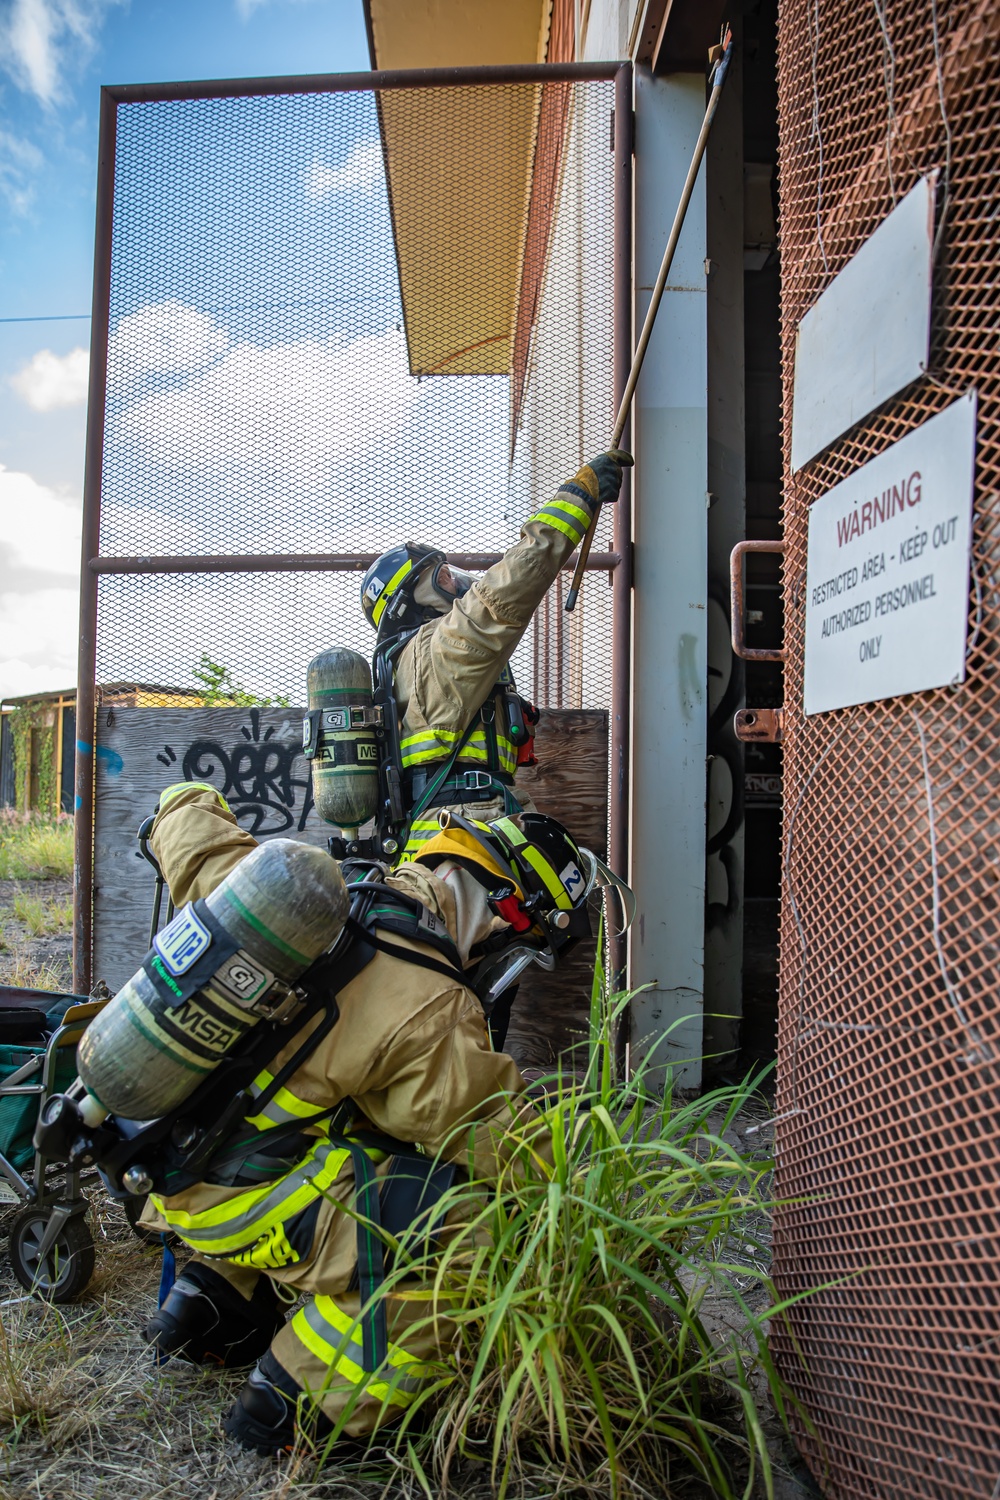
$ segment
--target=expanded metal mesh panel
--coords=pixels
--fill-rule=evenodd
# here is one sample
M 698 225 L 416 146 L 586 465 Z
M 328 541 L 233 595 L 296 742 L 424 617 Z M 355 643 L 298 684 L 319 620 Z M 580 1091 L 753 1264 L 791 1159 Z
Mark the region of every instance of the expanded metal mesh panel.
M 613 418 L 613 80 L 545 85 L 521 82 L 118 103 L 100 550 L 103 556 L 373 554 L 408 537 L 462 552 L 500 553 L 516 540 L 522 521 L 587 457 L 605 446 Z M 317 651 L 338 643 L 369 652 L 374 642 L 358 605 L 359 573 L 105 576 L 99 589 L 97 679 L 196 690 L 195 669 L 205 653 L 248 692 L 303 701 L 305 664 Z M 608 707 L 610 696 L 610 592 L 604 575 L 590 577 L 558 663 L 553 631 L 528 635 L 513 664 L 522 689 L 552 706 Z M 548 195 L 548 213 L 536 209 L 540 183 Z
M 940 168 L 930 371 L 795 475 L 785 463 L 786 723 L 778 1125 L 779 1197 L 774 1273 L 781 1293 L 811 1293 L 791 1316 L 795 1340 L 778 1336 L 780 1358 L 816 1428 L 798 1437 L 827 1493 L 836 1497 L 996 1497 L 1000 1483 L 1000 1116 L 1000 829 L 1000 594 L 1000 278 L 997 274 L 996 143 L 1000 116 L 999 11 L 984 0 L 890 0 L 872 5 L 783 0 L 780 13 L 781 241 L 785 411 L 791 413 L 796 326 L 826 286 L 921 174 Z M 803 718 L 804 589 L 809 504 L 972 387 L 980 396 L 967 682 L 959 686 Z

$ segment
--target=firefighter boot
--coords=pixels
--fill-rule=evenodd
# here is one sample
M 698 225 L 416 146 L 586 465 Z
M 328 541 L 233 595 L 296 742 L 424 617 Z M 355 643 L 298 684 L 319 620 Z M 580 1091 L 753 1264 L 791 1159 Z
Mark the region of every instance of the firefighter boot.
M 259 1276 L 249 1299 L 241 1295 L 219 1272 L 197 1260 L 187 1266 L 143 1331 L 143 1338 L 163 1355 L 182 1358 L 193 1363 L 237 1367 L 253 1364 L 266 1350 L 285 1320 L 272 1282 L 264 1275 Z
M 269 1349 L 251 1372 L 236 1401 L 224 1418 L 222 1425 L 226 1434 L 246 1449 L 267 1457 L 290 1451 L 294 1446 L 301 1427 L 300 1399 L 304 1392 Z M 315 1442 L 321 1441 L 331 1430 L 332 1424 L 317 1407 L 312 1407 L 307 1411 L 305 1435 Z

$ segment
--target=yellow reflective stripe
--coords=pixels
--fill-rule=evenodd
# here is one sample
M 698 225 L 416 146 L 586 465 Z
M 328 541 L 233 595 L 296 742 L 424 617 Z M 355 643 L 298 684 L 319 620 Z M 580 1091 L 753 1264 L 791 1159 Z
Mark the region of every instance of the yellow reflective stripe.
M 283 1224 L 279 1223 L 274 1225 L 247 1250 L 229 1257 L 234 1263 L 262 1270 L 275 1270 L 296 1262 L 300 1258 L 289 1241 Z
M 306 1118 L 317 1113 L 319 1106 L 298 1098 L 286 1088 L 281 1087 L 276 1092 L 268 1106 L 260 1113 L 247 1117 L 247 1123 L 259 1128 L 265 1128 L 271 1124 L 283 1124 L 292 1119 Z M 264 1069 L 255 1079 L 251 1085 L 251 1094 L 258 1095 L 264 1093 L 274 1080 L 272 1075 Z
M 525 842 L 524 848 L 519 851 L 519 855 L 525 859 L 540 876 L 549 892 L 555 898 L 557 907 L 564 909 L 572 909 L 572 902 L 553 868 L 530 843 Z
M 364 1388 L 370 1395 L 391 1405 L 405 1407 L 412 1403 L 422 1380 L 432 1373 L 432 1368 L 393 1343 L 388 1344 L 387 1361 L 380 1371 L 371 1373 L 365 1371 L 361 1362 L 363 1357 L 362 1344 L 353 1335 L 360 1331 L 358 1321 L 340 1310 L 329 1296 L 319 1295 L 292 1318 L 292 1330 L 301 1343 L 323 1363 L 354 1385 Z M 317 1324 L 324 1325 L 334 1335 L 336 1342 L 321 1331 Z M 386 1381 L 386 1374 L 397 1377 Z
M 532 518 L 540 521 L 544 524 L 562 532 L 575 544 L 579 544 L 584 532 L 571 524 L 553 515 L 544 515 L 540 514 Z
M 542 507 L 542 510 L 553 509 L 563 511 L 579 520 L 585 529 L 589 526 L 591 517 L 589 512 L 567 499 L 563 498 L 560 493 L 555 498 Z
M 589 526 L 591 517 L 588 512 L 570 501 L 557 496 L 537 511 L 532 519 L 559 529 L 578 543 Z
M 400 742 L 403 766 L 407 767 L 442 759 L 460 738 L 460 733 L 442 729 L 429 729 L 420 733 L 404 737 Z M 473 732 L 459 754 L 456 763 L 460 765 L 464 760 L 483 761 L 488 759 L 485 725 L 479 724 Z M 517 748 L 509 738 L 497 730 L 497 744 L 501 769 L 512 775 L 516 768 Z
M 526 835 L 507 817 L 495 820 L 494 826 L 501 831 L 512 845 L 519 847 L 527 843 Z
M 454 732 L 443 729 L 428 729 L 417 734 L 402 738 L 400 742 L 401 750 L 416 744 L 425 743 L 435 739 L 446 743 L 456 741 L 459 737 L 458 732 Z
M 386 606 L 402 579 L 412 570 L 413 564 L 411 560 L 407 559 L 403 566 L 392 576 L 385 586 L 374 606 L 372 614 L 373 622 L 377 626 Z
M 205 1254 L 225 1256 L 248 1250 L 254 1242 L 270 1232 L 277 1220 L 285 1222 L 308 1206 L 335 1181 L 350 1154 L 345 1148 L 335 1149 L 322 1141 L 296 1168 L 275 1183 L 265 1184 L 219 1204 L 194 1213 L 167 1207 L 164 1199 L 152 1194 L 157 1207 L 167 1221 L 186 1242 Z M 292 1182 L 316 1162 L 322 1163 L 315 1175 L 292 1187 Z

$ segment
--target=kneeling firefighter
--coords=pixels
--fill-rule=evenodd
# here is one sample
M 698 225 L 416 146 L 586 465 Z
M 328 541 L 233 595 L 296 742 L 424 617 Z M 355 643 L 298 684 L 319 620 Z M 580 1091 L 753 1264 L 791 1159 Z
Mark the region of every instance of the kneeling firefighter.
M 38 1131 L 68 1129 L 66 1159 L 99 1165 L 112 1192 L 149 1192 L 159 1223 L 196 1252 L 145 1329 L 160 1354 L 253 1369 L 223 1427 L 243 1446 L 266 1454 L 290 1447 L 300 1427 L 319 1440 L 338 1422 L 342 1435 L 357 1439 L 402 1416 L 447 1335 L 446 1318 L 429 1331 L 426 1303 L 379 1292 L 382 1242 L 352 1212 L 397 1235 L 442 1195 L 463 1163 L 484 1179 L 497 1178 L 512 1121 L 529 1123 L 545 1152 L 545 1130 L 512 1059 L 491 1049 L 477 992 L 498 987 L 532 960 L 550 965 L 590 928 L 585 901 L 594 884 L 615 878 L 555 820 L 532 812 L 484 823 L 445 814 L 417 860 L 391 873 L 369 861 L 339 863 L 315 848 L 277 838 L 257 847 L 213 788 L 187 783 L 165 791 L 149 838 L 179 910 L 134 978 L 92 1022 L 79 1047 L 80 1083 L 44 1109 Z M 302 1297 L 305 1304 L 286 1322 L 282 1309 Z
M 367 571 L 361 585 L 361 607 L 377 633 L 371 672 L 356 651 L 333 650 L 315 658 L 308 671 L 309 709 L 304 735 L 306 757 L 313 759 L 315 796 L 321 816 L 346 831 L 342 854 L 362 850 L 391 859 L 415 859 L 423 843 L 438 833 L 437 813 L 442 807 L 488 821 L 532 806 L 516 795 L 515 776 L 518 766 L 535 764 L 532 741 L 539 712 L 517 693 L 508 663 L 545 594 L 583 536 L 599 505 L 617 501 L 629 453 L 616 449 L 591 459 L 524 523 L 519 541 L 478 580 L 449 563 L 443 550 L 408 541 L 382 554 Z M 489 1019 L 494 1043 L 503 1047 L 514 990 L 509 988 Z M 359 838 L 360 826 L 375 817 L 377 834 L 366 847 Z

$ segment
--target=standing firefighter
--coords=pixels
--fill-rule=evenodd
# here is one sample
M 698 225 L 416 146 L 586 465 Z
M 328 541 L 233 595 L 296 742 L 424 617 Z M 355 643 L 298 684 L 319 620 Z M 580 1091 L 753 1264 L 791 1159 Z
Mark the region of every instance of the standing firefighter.
M 617 449 L 601 454 L 587 464 L 524 524 L 519 542 L 478 580 L 449 564 L 443 551 L 409 542 L 385 552 L 367 571 L 360 590 L 363 610 L 378 633 L 373 667 L 376 683 L 390 683 L 399 723 L 398 776 L 408 832 L 406 855 L 411 859 L 438 828 L 436 813 L 441 807 L 468 812 L 485 821 L 521 808 L 514 789 L 517 765 L 533 763 L 531 743 L 537 712 L 518 695 L 507 664 L 537 608 L 601 504 L 618 500 L 623 465 L 632 465 L 632 456 Z
M 533 812 L 486 823 L 445 815 L 417 859 L 393 872 L 363 861 L 342 868 L 318 850 L 280 839 L 256 846 L 212 787 L 184 784 L 164 792 L 150 839 L 179 910 L 139 972 L 88 1030 L 78 1063 L 87 1095 L 74 1110 L 71 1135 L 90 1122 L 73 1147 L 99 1162 L 111 1187 L 147 1191 L 163 1222 L 196 1253 L 146 1328 L 146 1337 L 164 1355 L 253 1369 L 223 1426 L 241 1445 L 267 1454 L 291 1447 L 301 1430 L 320 1441 L 332 1431 L 356 1439 L 400 1418 L 446 1351 L 449 1320 L 427 1321 L 427 1300 L 380 1291 L 382 1242 L 358 1215 L 397 1237 L 470 1165 L 477 1179 L 495 1180 L 513 1146 L 512 1130 L 527 1128 L 544 1154 L 548 1138 L 512 1059 L 491 1049 L 478 994 L 518 962 L 552 962 L 590 928 L 585 902 L 595 881 L 610 874 L 554 820 Z M 219 1027 L 242 1012 L 252 1037 L 277 1031 L 285 1003 L 316 990 L 315 963 L 295 989 L 266 987 L 280 966 L 287 982 L 317 952 L 325 920 L 333 941 L 324 956 L 325 1008 L 293 1012 L 288 1038 L 246 1086 L 238 1118 L 226 1114 L 226 1061 L 220 1054 Z M 175 1103 L 163 1121 L 132 1128 L 114 1113 L 151 1117 L 166 1093 Z M 196 1102 L 207 1097 L 227 1128 L 212 1134 Z M 209 1074 L 194 1094 L 183 1069 Z M 249 1017 L 270 995 L 264 1023 Z M 305 1304 L 286 1321 L 283 1310 L 302 1297 Z

